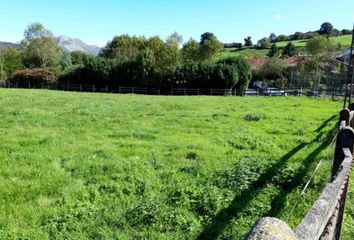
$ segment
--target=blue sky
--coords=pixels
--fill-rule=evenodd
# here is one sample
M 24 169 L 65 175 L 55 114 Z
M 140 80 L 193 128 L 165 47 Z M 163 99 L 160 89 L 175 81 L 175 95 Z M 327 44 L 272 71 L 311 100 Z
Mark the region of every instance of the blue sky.
M 66 35 L 79 38 L 88 43 L 103 46 L 114 36 L 127 33 L 131 35 L 142 35 L 149 36 L 158 35 L 164 39 L 175 31 L 183 35 L 185 41 L 192 37 L 198 41 L 201 34 L 207 31 L 212 32 L 223 42 L 243 41 L 243 37 L 250 36 L 256 41 L 272 32 L 279 34 L 290 34 L 296 31 L 303 31 L 316 30 L 324 21 L 329 21 L 338 29 L 347 28 L 351 30 L 354 18 L 354 0 L 234 0 L 181 0 L 177 1 L 167 0 L 131 0 L 127 1 L 113 0 L 0 0 L 0 41 L 10 41 L 15 42 L 21 40 L 25 29 L 28 24 L 35 22 L 41 22 L 56 35 Z

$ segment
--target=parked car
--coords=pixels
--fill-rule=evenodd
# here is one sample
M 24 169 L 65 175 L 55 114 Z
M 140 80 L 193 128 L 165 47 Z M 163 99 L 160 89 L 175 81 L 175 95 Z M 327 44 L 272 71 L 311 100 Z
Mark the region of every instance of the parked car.
M 277 88 L 266 88 L 263 90 L 263 94 L 267 96 L 283 96 L 285 95 L 285 91 L 281 89 Z
M 319 96 L 319 91 L 317 90 L 308 90 L 306 94 L 308 96 Z

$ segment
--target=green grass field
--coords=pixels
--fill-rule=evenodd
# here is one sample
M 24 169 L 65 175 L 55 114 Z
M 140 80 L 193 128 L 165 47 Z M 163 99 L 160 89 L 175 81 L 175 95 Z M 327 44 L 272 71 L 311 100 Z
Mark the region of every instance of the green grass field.
M 226 49 L 219 53 L 219 54 L 218 58 L 222 59 L 225 58 L 243 56 L 241 57 L 248 58 L 261 57 L 265 57 L 269 51 L 270 50 L 264 49 Z
M 335 135 L 337 118 L 341 103 L 334 101 L 296 97 L 268 98 L 209 97 L 176 97 L 121 95 L 61 92 L 41 90 L 8 90 L 0 89 L 1 138 L 0 145 L 0 203 L 0 239 L 241 239 L 260 216 L 275 216 L 287 221 L 292 227 L 296 226 L 317 198 L 329 177 L 333 149 L 332 140 Z M 317 164 L 323 157 L 324 162 L 305 196 L 300 199 L 300 192 Z M 352 233 L 354 212 L 350 207 L 345 230 L 348 237 Z M 292 206 L 299 201 L 295 210 L 290 214 Z
M 335 44 L 335 45 L 339 43 L 343 46 L 341 47 L 350 47 L 351 41 L 352 39 L 352 35 L 344 35 L 342 36 L 341 36 L 330 38 L 333 44 Z M 296 47 L 305 47 L 307 40 L 298 40 L 296 41 L 292 41 L 292 42 L 295 46 Z M 281 48 L 283 48 L 290 42 L 288 41 L 282 41 L 284 42 L 280 42 L 276 43 L 277 46 Z
M 226 49 L 219 54 L 219 58 L 224 58 L 236 56 L 242 56 L 246 58 L 261 57 L 265 57 L 267 54 L 269 50 L 265 49 Z M 347 48 L 350 47 L 352 35 L 345 35 L 343 36 L 335 37 L 331 38 L 332 42 L 332 43 L 336 45 L 340 43 L 343 47 Z M 291 41 L 297 48 L 301 48 L 305 47 L 306 43 L 306 40 L 298 40 L 296 41 Z M 282 42 L 277 42 L 276 44 L 279 48 L 283 48 L 290 42 L 288 41 L 284 41 Z

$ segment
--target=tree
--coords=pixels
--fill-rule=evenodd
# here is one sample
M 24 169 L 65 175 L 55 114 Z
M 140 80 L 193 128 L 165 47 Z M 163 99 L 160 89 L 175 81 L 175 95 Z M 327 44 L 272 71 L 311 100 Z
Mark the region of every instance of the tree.
M 268 81 L 268 85 L 275 85 L 278 87 L 283 87 L 284 83 L 286 79 L 286 75 L 285 73 L 286 67 L 285 65 L 280 59 L 276 58 L 270 58 L 261 68 L 259 71 L 263 79 Z
M 99 55 L 99 56 L 107 58 L 115 59 L 120 62 L 123 62 L 135 60 L 140 50 L 142 50 L 146 48 L 146 39 L 143 37 L 130 36 L 126 34 L 123 35 L 117 36 L 116 36 L 109 42 L 107 44 L 101 51 Z
M 0 55 L 0 81 L 2 81 L 6 79 L 7 77 L 6 73 L 4 69 L 4 62 L 2 58 L 1 57 Z
M 245 47 L 250 48 L 253 46 L 253 43 L 250 36 L 248 36 L 248 37 L 244 39 L 245 44 L 244 45 Z
M 210 40 L 215 37 L 213 33 L 209 32 L 206 32 L 202 34 L 201 37 L 200 45 L 203 45 L 206 40 Z
M 344 29 L 342 30 L 341 31 L 342 35 L 347 35 L 352 34 L 352 30 Z
M 94 58 L 95 57 L 91 55 L 81 51 L 74 51 L 70 53 L 71 61 L 73 65 L 83 65 L 93 60 Z
M 44 37 L 40 37 L 42 38 L 34 39 L 27 43 L 25 48 L 23 52 L 23 60 L 26 67 L 33 68 L 47 68 L 45 67 L 55 68 L 59 66 L 62 55 L 62 51 L 59 47 L 56 39 L 52 38 Z
M 283 50 L 282 55 L 285 56 L 291 57 L 295 55 L 296 53 L 296 49 L 293 43 L 291 42 L 289 42 L 285 47 Z
M 179 48 L 182 45 L 183 41 L 183 36 L 176 32 L 175 32 L 169 36 L 166 41 L 166 43 L 170 45 L 174 44 L 175 45 Z
M 218 63 L 214 68 L 214 73 L 213 71 L 214 78 L 213 80 L 218 82 L 216 86 L 219 87 L 219 86 L 226 89 L 231 89 L 235 87 L 239 80 L 239 77 L 237 69 L 233 66 L 228 64 Z
M 25 40 L 27 41 L 31 41 L 35 39 L 46 37 L 51 38 L 53 37 L 53 34 L 40 23 L 31 23 L 27 28 L 24 33 Z
M 247 88 L 252 77 L 252 70 L 250 64 L 245 61 L 242 57 L 232 57 L 219 61 L 219 63 L 221 63 L 229 65 L 233 67 L 237 70 L 238 76 L 238 80 L 236 84 L 235 82 L 234 88 L 235 88 L 241 92 Z
M 305 37 L 304 33 L 300 32 L 295 32 L 291 40 L 301 40 L 305 38 Z
M 0 74 L 1 75 L 0 79 L 5 79 L 9 77 L 16 71 L 22 68 L 22 65 L 21 56 L 18 50 L 11 48 L 0 48 L 0 60 L 1 64 L 0 69 L 1 73 Z
M 279 35 L 277 38 L 277 42 L 283 41 L 287 41 L 288 40 L 288 36 L 284 35 Z
M 234 42 L 230 43 L 224 43 L 224 48 L 235 48 L 239 49 L 242 48 L 243 44 L 241 43 Z
M 61 68 L 63 72 L 69 71 L 73 66 L 72 59 L 70 54 L 64 54 L 61 59 Z
M 236 43 L 238 42 L 234 43 L 234 47 L 238 49 L 241 49 L 243 45 L 242 43 Z
M 153 51 L 148 48 L 144 50 L 140 51 L 137 57 L 137 65 L 140 77 L 140 84 L 143 86 L 148 86 L 150 81 L 149 77 L 152 75 L 155 67 L 156 61 Z
M 63 52 L 58 45 L 58 43 L 49 30 L 45 29 L 44 26 L 38 23 L 36 23 L 28 26 L 24 34 L 25 39 L 22 43 L 24 49 L 23 52 L 23 62 L 26 67 L 35 68 L 44 68 L 48 67 L 52 68 L 56 68 L 60 67 L 60 63 Z
M 332 45 L 328 37 L 324 36 L 317 36 L 307 41 L 306 46 L 306 51 L 313 57 L 309 60 L 298 63 L 297 72 L 304 74 L 304 78 L 309 85 L 316 86 L 319 82 L 321 72 L 325 70 L 327 64 L 328 66 L 328 61 L 331 57 L 330 53 L 332 49 Z
M 333 25 L 331 23 L 327 22 L 326 22 L 322 24 L 319 30 L 319 34 L 322 35 L 327 35 L 327 36 L 331 35 L 331 34 L 333 30 Z
M 223 44 L 218 40 L 214 34 L 208 32 L 201 35 L 201 41 L 199 45 L 199 57 L 201 61 L 205 61 L 212 60 L 219 51 L 223 48 Z
M 269 39 L 264 37 L 265 38 L 260 39 L 257 44 L 257 47 L 263 49 L 271 48 L 270 47 L 271 45 Z
M 277 36 L 273 33 L 271 33 L 269 37 L 269 39 L 271 43 L 276 42 L 277 38 Z
M 149 49 L 151 50 L 154 58 L 156 62 L 155 65 L 155 70 L 157 74 L 161 76 L 169 73 L 173 72 L 179 63 L 180 61 L 180 54 L 177 43 L 175 42 L 168 41 L 165 43 L 162 39 L 157 36 L 148 39 L 145 44 L 146 48 L 140 51 L 139 53 L 140 55 L 140 52 L 144 52 L 144 54 L 150 54 L 145 52 L 147 51 L 145 50 Z
M 341 31 L 340 31 L 337 29 L 333 29 L 331 35 L 333 37 L 341 36 L 342 35 Z
M 319 33 L 318 32 L 314 32 L 308 31 L 310 32 L 306 32 L 304 35 L 304 39 L 310 39 L 314 37 L 319 36 Z
M 200 57 L 199 56 L 199 46 L 198 42 L 193 39 L 189 39 L 183 46 L 181 52 L 182 57 L 182 61 L 186 63 L 187 62 L 195 62 L 199 61 Z
M 319 55 L 323 54 L 327 52 L 331 49 L 332 46 L 330 41 L 327 37 L 321 36 L 317 36 L 307 41 L 306 45 L 306 49 L 309 54 L 314 55 Z
M 279 55 L 279 49 L 275 43 L 274 42 L 271 46 L 271 47 L 267 55 L 269 57 L 278 57 Z

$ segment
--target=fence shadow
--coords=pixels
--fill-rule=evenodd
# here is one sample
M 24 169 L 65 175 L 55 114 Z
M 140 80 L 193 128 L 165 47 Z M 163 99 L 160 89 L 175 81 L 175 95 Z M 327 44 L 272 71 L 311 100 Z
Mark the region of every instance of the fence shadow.
M 291 177 L 291 179 L 288 178 L 284 180 L 285 184 L 281 185 L 282 190 L 272 201 L 271 205 L 272 207 L 266 215 L 272 217 L 276 217 L 285 206 L 285 204 L 287 197 L 290 193 L 301 185 L 304 181 L 304 177 L 308 175 L 314 160 L 315 160 L 318 155 L 330 145 L 336 133 L 337 126 L 329 131 L 326 135 L 323 142 L 313 151 L 306 157 L 303 163 L 304 167 L 298 170 L 295 175 Z M 286 184 L 286 183 L 290 183 L 291 184 Z M 330 177 L 330 172 L 329 175 Z
M 250 184 L 248 188 L 244 190 L 233 199 L 229 206 L 220 211 L 212 220 L 211 223 L 206 226 L 197 238 L 199 240 L 203 240 L 216 239 L 230 223 L 235 218 L 239 216 L 243 209 L 247 207 L 251 200 L 255 198 L 272 178 L 277 175 L 286 164 L 288 160 L 306 146 L 318 141 L 317 140 L 324 134 L 320 133 L 310 142 L 300 144 L 280 158 L 277 162 L 267 169 L 259 176 L 257 180 Z M 313 151 L 305 160 L 305 167 L 295 174 L 296 183 L 292 188 L 296 187 L 301 183 L 303 178 L 309 170 L 313 159 L 324 149 L 330 144 L 335 131 L 338 128 L 334 127 L 326 136 L 322 144 Z M 289 190 L 283 190 L 272 202 L 272 209 L 267 214 L 277 215 L 282 208 L 286 199 L 287 194 L 290 193 L 290 187 Z M 324 121 L 318 129 L 323 129 L 327 126 L 329 122 L 335 118 L 334 116 Z M 277 206 L 280 202 L 281 204 Z
M 316 129 L 315 132 L 321 132 L 328 124 L 330 122 L 336 118 L 337 116 L 338 115 L 334 115 L 328 119 L 321 124 L 321 126 Z

